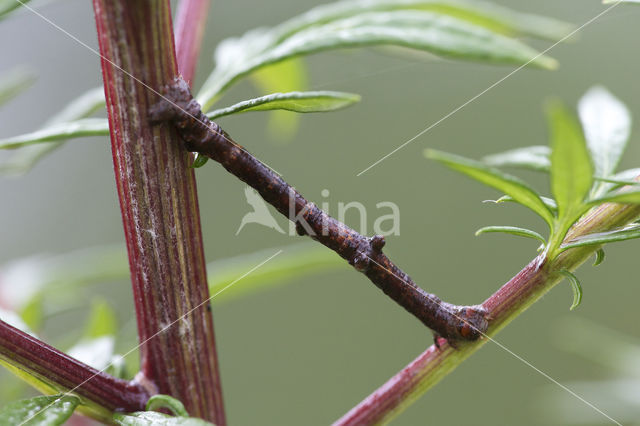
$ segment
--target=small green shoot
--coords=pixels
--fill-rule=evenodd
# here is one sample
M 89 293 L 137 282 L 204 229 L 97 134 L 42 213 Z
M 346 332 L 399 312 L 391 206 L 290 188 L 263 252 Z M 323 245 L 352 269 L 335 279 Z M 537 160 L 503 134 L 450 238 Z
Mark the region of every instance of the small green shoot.
M 558 271 L 566 277 L 570 284 L 573 292 L 573 302 L 570 308 L 570 311 L 574 309 L 581 303 L 582 299 L 582 289 L 579 281 L 575 275 L 569 271 L 565 269 Z
M 482 234 L 489 233 L 506 233 L 514 235 L 523 237 L 530 238 L 540 241 L 543 245 L 547 243 L 543 236 L 536 232 L 528 229 L 518 227 L 508 226 L 488 226 L 478 229 L 474 235 L 478 236 Z
M 153 396 L 147 401 L 146 408 L 145 406 L 146 411 L 156 411 L 163 408 L 169 409 L 175 416 L 188 417 L 189 415 L 182 402 L 177 399 L 167 395 L 158 394 Z
M 630 169 L 616 174 L 615 169 L 619 163 L 629 138 L 631 118 L 626 106 L 603 88 L 597 87 L 588 91 L 579 102 L 580 123 L 567 109 L 557 102 L 551 104 L 547 111 L 551 138 L 550 148 L 539 146 L 514 149 L 502 153 L 486 156 L 480 162 L 455 155 L 427 149 L 424 156 L 438 161 L 449 167 L 505 194 L 492 202 L 501 203 L 508 201 L 515 202 L 531 209 L 549 225 L 550 231 L 548 239 L 533 230 L 510 226 L 493 226 L 482 228 L 475 235 L 493 232 L 501 232 L 535 239 L 544 243 L 544 257 L 551 261 L 567 249 L 586 246 L 600 246 L 607 243 L 640 238 L 640 224 L 633 224 L 619 229 L 579 236 L 569 241 L 564 241 L 571 227 L 589 210 L 604 203 L 640 204 L 640 191 L 637 179 L 640 169 Z M 504 173 L 496 167 L 504 167 L 549 172 L 552 198 L 544 197 L 518 178 Z M 574 289 L 574 307 L 581 301 L 581 290 L 577 279 L 567 271 L 563 271 Z M 604 258 L 604 251 L 599 247 L 594 265 L 600 264 Z

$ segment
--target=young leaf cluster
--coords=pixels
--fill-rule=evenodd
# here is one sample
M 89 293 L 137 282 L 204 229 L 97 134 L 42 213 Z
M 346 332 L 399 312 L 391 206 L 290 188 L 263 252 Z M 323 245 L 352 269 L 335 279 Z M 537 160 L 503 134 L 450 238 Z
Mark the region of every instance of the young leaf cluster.
M 640 237 L 640 224 L 636 223 L 622 228 L 580 236 L 565 242 L 568 231 L 587 211 L 604 203 L 640 203 L 640 182 L 634 179 L 640 175 L 640 169 L 631 169 L 616 173 L 616 168 L 621 159 L 629 138 L 631 126 L 630 114 L 624 104 L 602 87 L 594 87 L 583 96 L 578 105 L 579 120 L 557 101 L 548 106 L 548 120 L 550 132 L 550 147 L 536 146 L 515 149 L 487 156 L 478 161 L 434 150 L 426 150 L 424 155 L 505 194 L 495 202 L 512 201 L 527 207 L 543 219 L 549 227 L 548 240 L 536 231 L 514 226 L 492 226 L 481 228 L 476 234 L 500 232 L 534 239 L 542 243 L 543 259 L 553 259 L 565 250 L 582 246 L 600 246 L 607 243 Z M 549 174 L 552 198 L 544 197 L 523 181 L 502 171 L 503 167 L 534 170 Z M 581 301 L 581 289 L 577 278 L 567 270 L 558 271 L 566 276 L 574 289 L 573 309 Z M 604 260 L 604 252 L 599 249 L 595 265 Z

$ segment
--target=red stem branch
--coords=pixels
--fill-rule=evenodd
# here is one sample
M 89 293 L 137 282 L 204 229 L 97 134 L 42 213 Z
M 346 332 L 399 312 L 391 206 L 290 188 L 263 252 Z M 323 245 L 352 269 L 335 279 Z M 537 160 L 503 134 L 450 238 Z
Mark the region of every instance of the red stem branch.
M 455 349 L 448 345 L 438 348 L 431 346 L 408 365 L 341 418 L 335 422 L 333 426 L 360 426 L 386 423 L 438 382 L 484 344 L 489 339 L 483 338 L 474 342 L 462 343 Z M 485 301 L 482 306 L 488 311 L 490 322 L 486 336 L 492 337 L 517 316 L 538 300 L 555 285 L 562 280 L 562 275 L 556 272 L 563 269 L 574 270 L 590 257 L 599 247 L 582 247 L 565 251 L 555 259 L 540 266 L 539 259 L 535 259 Z M 605 204 L 595 209 L 584 217 L 570 232 L 566 238 L 567 242 L 579 236 L 612 229 L 633 222 L 640 214 L 640 205 L 630 205 Z
M 173 79 L 177 72 L 169 2 L 165 0 L 143 1 L 117 0 L 93 0 L 94 4 L 111 137 L 115 173 L 128 251 L 140 341 L 141 375 L 157 386 L 158 392 L 172 395 L 182 401 L 190 415 L 210 420 L 219 426 L 226 424 L 224 413 L 212 318 L 207 304 L 200 305 L 209 298 L 194 175 L 189 167 L 189 154 L 176 142 L 177 136 L 172 129 L 152 128 L 147 118 L 149 105 L 158 101 L 156 91 Z
M 139 384 L 115 378 L 103 372 L 97 370 L 59 351 L 38 339 L 19 330 L 0 320 L 0 359 L 51 386 L 80 395 L 111 411 L 135 411 L 144 410 L 145 404 L 149 397 L 149 393 Z

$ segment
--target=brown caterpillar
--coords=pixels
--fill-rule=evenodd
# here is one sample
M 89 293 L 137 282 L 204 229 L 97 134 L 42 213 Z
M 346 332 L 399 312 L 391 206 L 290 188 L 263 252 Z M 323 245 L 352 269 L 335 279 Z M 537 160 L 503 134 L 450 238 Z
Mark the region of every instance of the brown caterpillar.
M 264 199 L 295 224 L 298 234 L 307 235 L 336 252 L 357 270 L 365 274 L 377 287 L 434 331 L 436 338 L 440 336 L 452 342 L 458 340 L 475 340 L 482 336 L 488 327 L 487 311 L 481 306 L 458 306 L 443 302 L 436 296 L 426 292 L 415 284 L 411 278 L 394 264 L 382 251 L 385 241 L 383 236 L 366 237 L 333 218 L 307 200 L 277 174 L 235 142 L 215 123 L 208 119 L 192 96 L 186 81 L 177 77 L 173 83 L 164 88 L 164 98 L 150 108 L 150 119 L 157 123 L 168 121 L 175 125 L 188 150 L 204 155 L 220 163 L 225 169 L 256 190 Z

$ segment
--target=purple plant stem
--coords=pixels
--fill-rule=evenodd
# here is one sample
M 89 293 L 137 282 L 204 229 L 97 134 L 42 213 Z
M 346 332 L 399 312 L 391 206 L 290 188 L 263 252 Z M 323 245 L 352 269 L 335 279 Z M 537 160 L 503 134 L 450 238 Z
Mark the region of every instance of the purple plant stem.
M 191 84 L 194 77 L 202 40 L 205 31 L 210 0 L 181 0 L 179 3 L 174 26 L 175 35 L 176 53 L 179 72 L 185 80 Z
M 455 368 L 488 341 L 485 337 L 474 342 L 462 343 L 456 350 L 445 344 L 439 349 L 434 346 L 430 347 L 378 389 L 334 423 L 334 426 L 361 426 L 381 424 L 388 422 Z M 539 299 L 556 284 L 562 281 L 562 275 L 557 272 L 563 269 L 574 270 L 589 258 L 600 247 L 581 247 L 564 252 L 551 262 L 541 265 L 537 258 L 531 262 L 482 304 L 487 311 L 490 319 L 490 325 L 486 333 L 489 337 L 494 335 L 516 317 Z M 609 230 L 629 223 L 640 217 L 640 205 L 631 205 L 605 204 L 591 211 L 572 228 L 567 236 L 567 241 L 582 235 Z
M 172 395 L 182 401 L 190 415 L 207 419 L 219 426 L 226 424 L 225 418 L 211 312 L 203 302 L 209 298 L 194 175 L 189 166 L 190 156 L 181 145 L 176 143 L 177 135 L 173 129 L 152 127 L 147 119 L 149 106 L 159 100 L 155 91 L 170 82 L 177 73 L 169 1 L 93 0 L 94 6 L 110 128 L 114 166 L 129 258 L 139 334 L 142 377 L 155 385 L 160 393 Z
M 19 330 L 0 320 L 0 359 L 20 370 L 38 378 L 47 384 L 66 391 L 73 390 L 73 393 L 82 396 L 111 411 L 135 411 L 144 410 L 145 404 L 149 397 L 149 393 L 141 384 L 118 379 L 97 370 L 63 353 L 34 337 Z

